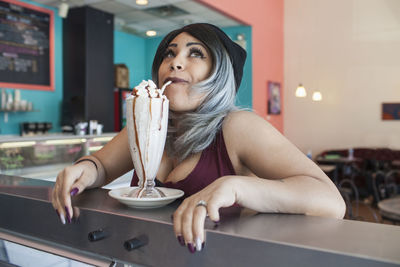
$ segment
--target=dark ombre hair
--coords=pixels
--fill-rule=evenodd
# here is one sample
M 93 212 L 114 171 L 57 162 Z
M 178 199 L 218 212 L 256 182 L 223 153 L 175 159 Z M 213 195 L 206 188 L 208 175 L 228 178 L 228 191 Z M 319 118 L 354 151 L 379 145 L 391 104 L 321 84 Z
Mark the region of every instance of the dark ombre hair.
M 158 76 L 159 68 L 163 61 L 165 52 L 173 39 L 181 33 L 186 32 L 203 43 L 208 49 L 212 58 L 212 67 L 209 77 L 191 87 L 191 93 L 205 94 L 203 100 L 199 107 L 193 111 L 181 113 L 176 113 L 170 110 L 170 119 L 179 121 L 179 126 L 173 126 L 177 124 L 169 123 L 166 145 L 167 154 L 181 161 L 192 154 L 200 152 L 209 146 L 215 138 L 217 132 L 221 130 L 223 120 L 229 113 L 239 109 L 234 105 L 235 100 L 237 85 L 235 81 L 235 77 L 230 55 L 216 32 L 219 29 L 212 25 L 203 23 L 198 23 L 185 26 L 168 34 L 161 42 L 156 52 L 152 68 L 152 76 L 154 81 L 160 86 Z

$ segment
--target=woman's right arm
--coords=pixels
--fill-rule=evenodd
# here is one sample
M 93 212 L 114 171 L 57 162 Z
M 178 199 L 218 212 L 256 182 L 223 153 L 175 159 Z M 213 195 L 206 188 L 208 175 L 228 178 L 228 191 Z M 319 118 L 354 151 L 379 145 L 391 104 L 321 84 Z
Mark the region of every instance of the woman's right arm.
M 52 202 L 53 206 L 59 215 L 62 222 L 70 222 L 73 215 L 73 210 L 71 204 L 71 197 L 82 192 L 87 188 L 92 188 L 99 187 L 112 181 L 133 168 L 133 164 L 131 159 L 126 128 L 125 128 L 100 150 L 89 156 L 82 157 L 79 163 L 67 167 L 58 174 L 52 195 Z M 82 159 L 89 159 L 82 161 Z
M 100 150 L 91 155 L 95 157 L 100 161 L 103 166 L 105 170 L 105 175 L 103 184 L 107 184 L 130 170 L 133 169 L 133 164 L 130 153 L 127 132 L 125 127 L 121 132 L 108 143 Z

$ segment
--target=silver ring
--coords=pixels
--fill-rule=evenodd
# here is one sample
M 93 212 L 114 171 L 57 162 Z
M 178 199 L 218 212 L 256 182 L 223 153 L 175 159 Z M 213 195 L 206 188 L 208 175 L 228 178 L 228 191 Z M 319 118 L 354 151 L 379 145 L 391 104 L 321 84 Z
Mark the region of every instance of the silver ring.
M 207 210 L 207 202 L 203 200 L 200 200 L 196 205 L 196 207 L 202 206 L 206 208 Z

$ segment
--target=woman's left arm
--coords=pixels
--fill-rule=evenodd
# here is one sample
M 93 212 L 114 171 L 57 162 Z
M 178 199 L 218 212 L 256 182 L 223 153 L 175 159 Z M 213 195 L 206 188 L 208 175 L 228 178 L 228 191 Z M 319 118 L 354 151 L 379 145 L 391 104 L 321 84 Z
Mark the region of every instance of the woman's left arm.
M 322 216 L 336 218 L 343 218 L 345 211 L 345 204 L 336 187 L 320 168 L 284 137 L 271 125 L 263 119 L 253 113 L 240 111 L 233 113 L 226 118 L 223 128 L 225 142 L 232 161 L 238 166 L 251 171 L 257 177 L 240 175 L 221 177 L 201 191 L 186 199 L 177 210 L 174 215 L 174 229 L 177 237 L 181 236 L 187 243 L 195 244 L 197 250 L 204 238 L 204 220 L 207 212 L 212 221 L 219 221 L 219 208 L 231 206 L 235 203 L 247 208 L 262 212 L 296 213 L 301 214 Z M 200 200 L 207 201 L 206 209 L 197 205 Z
M 224 132 L 227 142 L 227 147 L 232 149 L 233 153 L 241 163 L 259 178 L 237 176 L 231 180 L 235 183 L 236 201 L 241 205 L 262 212 L 298 213 L 302 214 L 338 218 L 343 218 L 345 211 L 345 204 L 337 188 L 330 179 L 313 161 L 308 158 L 271 125 L 263 119 L 253 113 L 247 112 L 236 112 L 227 118 Z

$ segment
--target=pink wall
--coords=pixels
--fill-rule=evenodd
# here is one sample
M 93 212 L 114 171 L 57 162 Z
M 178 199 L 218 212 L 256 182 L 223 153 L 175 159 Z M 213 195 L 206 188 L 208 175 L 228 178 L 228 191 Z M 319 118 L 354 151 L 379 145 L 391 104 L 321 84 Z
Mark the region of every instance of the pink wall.
M 284 18 L 283 15 L 284 4 L 283 0 L 253 0 L 249 1 L 237 0 L 197 0 L 248 25 L 252 26 L 253 62 L 253 109 L 261 116 L 269 120 L 279 131 L 283 132 L 283 117 L 284 113 L 283 106 L 284 101 L 283 66 L 283 25 Z M 281 104 L 282 110 L 281 115 L 274 115 L 267 117 L 267 80 L 281 82 L 282 94 Z

